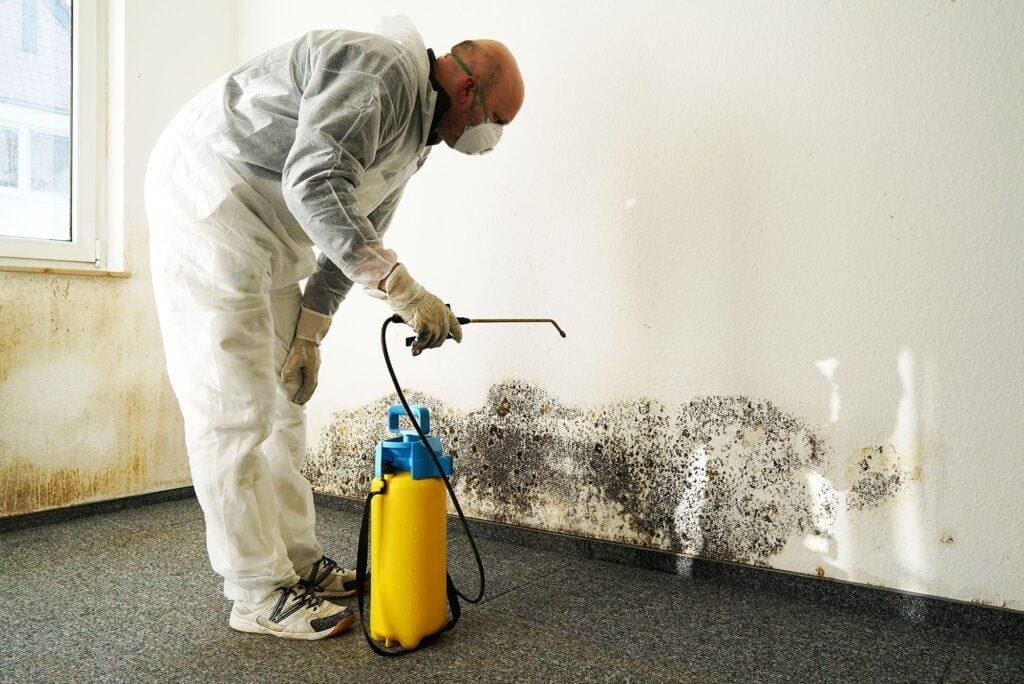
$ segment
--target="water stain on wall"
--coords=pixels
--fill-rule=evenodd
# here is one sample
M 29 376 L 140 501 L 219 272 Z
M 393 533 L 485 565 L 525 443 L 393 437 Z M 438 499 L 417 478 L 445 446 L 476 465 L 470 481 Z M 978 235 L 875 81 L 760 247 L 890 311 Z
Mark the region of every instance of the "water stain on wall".
M 6 419 L 0 422 L 0 516 L 20 514 L 187 484 L 189 478 L 181 438 L 180 418 L 159 360 L 160 344 L 147 280 L 2 273 L 0 277 L 0 402 Z
M 780 552 L 794 533 L 832 537 L 841 495 L 834 487 L 810 487 L 809 474 L 819 472 L 830 458 L 820 438 L 802 421 L 767 401 L 740 396 L 696 398 L 686 404 L 671 406 L 645 399 L 585 407 L 562 404 L 540 387 L 521 381 L 508 381 L 493 386 L 482 409 L 463 413 L 432 397 L 412 392 L 411 400 L 431 406 L 435 434 L 440 434 L 447 453 L 456 457 L 453 483 L 468 515 L 496 521 L 710 557 L 757 564 Z M 318 491 L 362 498 L 368 486 L 375 444 L 385 433 L 385 413 L 392 400 L 381 399 L 369 405 L 336 414 L 317 445 L 309 450 L 304 469 Z M 853 505 L 874 505 L 893 493 L 895 485 L 874 489 L 877 472 L 869 467 L 854 483 Z
M 129 495 L 146 487 L 147 463 L 144 454 L 132 454 L 125 458 L 115 460 L 110 464 L 95 470 L 71 467 L 61 468 L 42 468 L 23 458 L 15 457 L 8 460 L 0 470 L 0 510 L 5 514 L 11 514 L 50 509 L 85 501 Z

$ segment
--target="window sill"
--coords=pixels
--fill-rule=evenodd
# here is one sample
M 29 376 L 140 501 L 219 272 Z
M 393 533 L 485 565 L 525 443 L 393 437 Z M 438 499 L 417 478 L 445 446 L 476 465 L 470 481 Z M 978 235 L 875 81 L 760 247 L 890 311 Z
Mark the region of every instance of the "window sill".
M 98 269 L 87 265 L 66 264 L 62 265 L 24 265 L 8 263 L 0 259 L 0 272 L 9 272 L 82 276 L 93 276 L 113 278 L 128 278 L 132 274 L 128 271 L 115 271 Z

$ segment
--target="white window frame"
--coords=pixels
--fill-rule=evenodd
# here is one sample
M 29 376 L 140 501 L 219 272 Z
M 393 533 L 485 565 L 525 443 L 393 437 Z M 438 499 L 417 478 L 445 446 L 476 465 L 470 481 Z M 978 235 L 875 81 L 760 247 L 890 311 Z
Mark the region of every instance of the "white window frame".
M 106 63 L 107 41 L 105 14 L 106 4 L 103 0 L 74 0 L 71 12 L 72 42 L 71 171 L 71 241 L 0 236 L 0 269 L 27 270 L 104 269 L 106 260 L 102 244 L 103 236 L 101 217 L 106 161 L 103 156 L 106 137 Z M 51 132 L 45 124 L 23 122 L 21 127 L 40 132 Z M 19 154 L 24 161 L 26 153 L 19 144 Z M 22 134 L 21 141 L 26 143 L 29 136 Z

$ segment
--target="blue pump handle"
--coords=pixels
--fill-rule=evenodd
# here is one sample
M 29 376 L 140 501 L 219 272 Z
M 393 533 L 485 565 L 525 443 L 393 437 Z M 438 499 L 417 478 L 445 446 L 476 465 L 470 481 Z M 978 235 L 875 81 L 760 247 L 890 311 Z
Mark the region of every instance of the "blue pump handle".
M 410 407 L 416 421 L 420 426 L 424 434 L 430 434 L 430 418 L 429 409 L 422 405 L 414 404 Z M 400 427 L 400 418 L 406 415 L 405 409 L 400 405 L 393 405 L 388 410 L 388 428 L 390 432 L 397 434 L 401 432 Z

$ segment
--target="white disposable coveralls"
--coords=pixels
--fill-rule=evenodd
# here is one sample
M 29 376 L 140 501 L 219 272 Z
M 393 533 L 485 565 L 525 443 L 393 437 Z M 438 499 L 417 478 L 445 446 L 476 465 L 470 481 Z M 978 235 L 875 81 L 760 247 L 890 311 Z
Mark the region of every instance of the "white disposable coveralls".
M 258 57 L 205 88 L 180 111 L 156 143 L 147 168 L 145 199 L 150 228 L 152 276 L 170 380 L 183 413 L 187 453 L 197 496 L 205 516 L 208 551 L 214 570 L 223 576 L 225 597 L 252 603 L 261 601 L 277 587 L 296 583 L 298 570 L 320 559 L 323 553 L 314 533 L 314 509 L 310 485 L 300 472 L 305 446 L 305 417 L 302 407 L 292 402 L 300 381 L 284 386 L 278 378 L 293 336 L 301 305 L 331 316 L 354 281 L 374 290 L 396 263 L 396 256 L 380 242 L 406 181 L 423 163 L 436 94 L 429 84 L 429 62 L 421 37 L 407 20 L 398 17 L 384 25 L 382 35 L 344 31 L 316 31 Z M 309 276 L 305 296 L 297 283 Z M 311 247 L 320 248 L 319 268 Z

